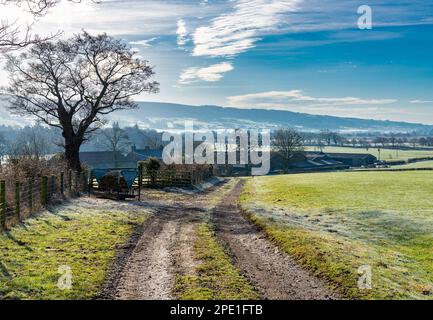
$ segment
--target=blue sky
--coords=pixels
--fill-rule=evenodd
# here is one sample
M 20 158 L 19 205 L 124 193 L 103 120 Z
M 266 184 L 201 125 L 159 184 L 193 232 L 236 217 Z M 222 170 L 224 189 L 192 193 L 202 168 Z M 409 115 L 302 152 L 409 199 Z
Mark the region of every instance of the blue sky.
M 123 38 L 154 66 L 162 89 L 159 95 L 141 96 L 139 100 L 172 102 L 199 105 L 204 104 L 251 108 L 263 108 L 352 117 L 409 121 L 433 124 L 433 1 L 417 0 L 362 0 L 187 0 L 107 1 L 97 4 L 85 1 L 80 4 L 62 4 L 34 25 L 38 33 L 48 33 L 62 28 L 66 36 L 84 29 L 93 33 L 104 32 Z M 359 30 L 357 23 L 360 16 L 357 11 L 361 5 L 370 5 L 373 15 L 373 30 Z

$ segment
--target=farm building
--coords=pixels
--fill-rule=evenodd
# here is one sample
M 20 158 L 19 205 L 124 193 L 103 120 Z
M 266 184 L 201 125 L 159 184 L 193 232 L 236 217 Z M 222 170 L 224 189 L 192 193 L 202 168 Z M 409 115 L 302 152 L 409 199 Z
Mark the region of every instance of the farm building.
M 341 162 L 331 158 L 327 155 L 322 153 L 316 153 L 300 152 L 293 156 L 290 162 L 289 167 L 289 172 L 307 172 L 324 171 L 339 170 L 348 169 L 350 165 L 347 165 Z M 271 171 L 275 173 L 279 172 L 284 171 L 285 167 L 284 161 L 281 156 L 277 153 L 271 153 Z
M 345 153 L 326 153 L 327 156 L 331 159 L 338 161 L 351 167 L 357 167 L 368 166 L 372 165 L 377 162 L 377 158 L 374 156 L 370 154 Z
M 131 161 L 135 162 L 148 160 L 150 158 L 155 158 L 161 161 L 162 161 L 162 156 L 163 150 L 161 149 L 152 149 L 148 148 L 144 149 L 137 149 L 135 145 L 131 147 L 131 152 L 125 157 L 127 161 Z

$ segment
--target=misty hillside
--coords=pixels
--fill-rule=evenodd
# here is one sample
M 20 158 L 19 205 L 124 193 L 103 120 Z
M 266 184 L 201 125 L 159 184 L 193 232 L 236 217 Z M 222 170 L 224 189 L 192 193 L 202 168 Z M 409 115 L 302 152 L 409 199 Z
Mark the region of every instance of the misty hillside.
M 138 121 L 142 125 L 157 129 L 166 129 L 168 124 L 176 128 L 182 128 L 185 119 L 192 119 L 196 125 L 200 127 L 218 128 L 226 128 L 253 127 L 257 126 L 270 128 L 283 127 L 296 127 L 301 130 L 305 131 L 326 129 L 335 130 L 354 131 L 409 132 L 416 131 L 420 133 L 429 133 L 433 131 L 433 126 L 401 122 L 371 120 L 351 118 L 343 118 L 331 116 L 315 115 L 285 111 L 254 109 L 225 108 L 216 106 L 195 106 L 165 103 L 143 102 L 139 102 L 140 108 L 132 111 L 123 111 L 116 114 L 115 119 L 122 122 Z
M 120 111 L 110 115 L 110 120 L 119 122 L 121 126 L 131 126 L 137 124 L 141 127 L 160 130 L 171 128 L 184 128 L 184 120 L 194 120 L 195 127 L 204 128 L 253 128 L 258 126 L 262 128 L 294 127 L 304 131 L 317 131 L 323 129 L 346 131 L 396 132 L 413 132 L 430 134 L 433 130 L 433 126 L 402 122 L 384 121 L 316 115 L 286 111 L 255 109 L 248 109 L 228 108 L 216 106 L 194 106 L 168 103 L 146 102 L 139 102 L 139 108 L 135 110 Z M 31 118 L 11 115 L 7 107 L 7 102 L 0 98 L 0 125 L 22 126 L 31 124 Z

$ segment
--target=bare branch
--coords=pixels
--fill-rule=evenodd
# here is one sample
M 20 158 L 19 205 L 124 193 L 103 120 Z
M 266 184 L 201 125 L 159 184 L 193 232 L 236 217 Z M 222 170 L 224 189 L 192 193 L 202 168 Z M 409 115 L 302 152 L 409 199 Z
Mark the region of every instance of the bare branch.
M 41 37 L 31 33 L 33 24 L 29 24 L 25 26 L 19 26 L 17 20 L 10 22 L 6 19 L 2 18 L 0 22 L 0 53 L 4 53 L 8 52 L 41 42 L 52 40 L 60 35 L 62 32 L 58 31 L 47 36 Z M 22 7 L 36 18 L 41 17 L 47 14 L 51 8 L 58 4 L 61 0 L 0 0 L 0 6 L 13 4 L 19 7 Z M 68 1 L 77 3 L 81 2 L 81 0 L 66 0 Z M 96 3 L 100 3 L 100 0 L 91 0 Z

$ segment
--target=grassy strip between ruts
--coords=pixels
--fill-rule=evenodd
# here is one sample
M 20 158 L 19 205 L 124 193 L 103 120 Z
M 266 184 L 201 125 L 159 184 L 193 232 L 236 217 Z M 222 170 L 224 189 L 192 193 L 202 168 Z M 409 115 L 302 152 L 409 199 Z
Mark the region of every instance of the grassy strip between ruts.
M 223 247 L 217 242 L 214 232 L 208 223 L 201 223 L 196 230 L 196 239 L 194 247 L 195 258 L 201 262 L 196 269 L 196 275 L 187 275 L 179 276 L 176 280 L 175 294 L 178 298 L 184 300 L 237 300 L 235 299 L 249 300 L 258 299 L 259 295 L 249 283 L 245 277 L 241 275 L 241 271 L 237 267 L 233 265 L 230 258 L 224 251 Z
M 251 220 L 262 228 L 268 237 L 315 275 L 325 278 L 345 297 L 351 299 L 433 299 L 433 275 L 432 252 L 433 236 L 432 211 L 428 194 L 431 194 L 431 173 L 408 172 L 398 173 L 382 173 L 345 173 L 313 174 L 267 177 L 250 179 L 241 198 L 242 207 L 249 213 Z M 368 264 L 372 272 L 372 290 L 360 290 L 357 285 L 359 278 L 358 269 Z
M 99 292 L 108 272 L 110 264 L 114 260 L 118 247 L 127 242 L 133 231 L 134 227 L 144 223 L 149 213 L 142 208 L 125 210 L 101 206 L 97 204 L 88 203 L 84 207 L 80 207 L 80 203 L 77 199 L 73 204 L 58 208 L 51 212 L 47 212 L 30 219 L 6 232 L 0 233 L 0 299 L 91 299 L 96 297 Z M 66 268 L 70 268 L 72 277 L 72 285 L 70 289 L 59 289 L 58 282 Z

